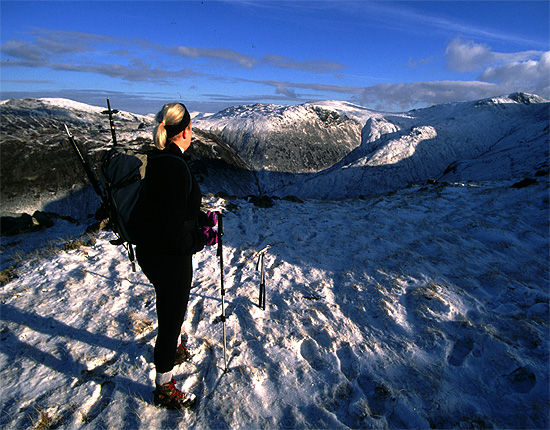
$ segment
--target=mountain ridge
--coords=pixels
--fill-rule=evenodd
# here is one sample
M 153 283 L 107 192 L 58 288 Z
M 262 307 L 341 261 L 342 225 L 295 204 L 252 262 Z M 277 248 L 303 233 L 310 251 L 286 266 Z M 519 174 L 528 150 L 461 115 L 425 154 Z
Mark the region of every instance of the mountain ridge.
M 503 179 L 534 174 L 536 170 L 548 169 L 549 142 L 548 133 L 548 102 L 541 98 L 520 93 L 515 93 L 510 96 L 437 106 L 411 111 L 405 114 L 389 114 L 369 119 L 362 131 L 362 143 L 339 162 L 325 170 L 311 175 L 303 175 L 301 180 L 272 191 L 276 195 L 294 194 L 299 191 L 302 198 L 337 198 L 356 197 L 391 192 L 414 183 L 420 183 L 429 178 L 456 181 Z M 483 167 L 476 168 L 475 160 L 482 161 Z
M 194 121 L 194 142 L 191 162 L 204 192 L 219 192 L 239 196 L 264 194 L 280 197 L 292 195 L 301 198 L 330 199 L 353 198 L 390 192 L 429 179 L 457 181 L 502 179 L 532 175 L 538 170 L 548 170 L 548 101 L 526 93 L 513 94 L 467 102 L 450 103 L 399 113 L 373 111 L 348 102 L 324 101 L 291 106 L 261 105 L 236 106 L 209 116 L 198 115 Z M 2 192 L 3 210 L 19 211 L 28 206 L 37 209 L 85 188 L 87 181 L 63 133 L 63 124 L 67 123 L 94 163 L 98 163 L 103 153 L 111 144 L 110 127 L 102 108 L 63 99 L 24 99 L 0 101 L 2 148 Z M 121 144 L 139 147 L 151 147 L 154 118 L 120 111 L 115 117 L 117 138 Z
M 99 202 L 88 186 L 89 182 L 68 141 L 64 129 L 64 123 L 68 126 L 78 143 L 83 147 L 85 155 L 96 170 L 103 155 L 113 145 L 108 117 L 102 112 L 106 109 L 64 99 L 13 99 L 0 102 L 2 118 L 0 129 L 2 160 L 0 167 L 2 182 L 1 195 L 3 212 L 24 212 L 31 213 L 37 210 L 46 210 L 73 216 L 81 216 L 95 211 Z M 252 194 L 258 191 L 252 171 L 233 151 L 217 137 L 197 129 L 194 133 L 190 164 L 204 189 L 219 189 L 219 184 L 224 184 L 224 192 L 231 194 Z M 118 144 L 144 149 L 153 148 L 152 131 L 155 124 L 154 118 L 123 111 L 119 111 L 114 117 L 114 121 Z

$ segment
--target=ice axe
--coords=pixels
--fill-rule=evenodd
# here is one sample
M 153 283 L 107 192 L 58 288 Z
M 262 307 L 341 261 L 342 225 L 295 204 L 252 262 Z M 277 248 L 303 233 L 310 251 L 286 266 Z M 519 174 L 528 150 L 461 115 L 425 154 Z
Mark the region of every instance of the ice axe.
M 261 275 L 260 278 L 259 303 L 258 306 L 263 310 L 265 310 L 266 303 L 265 280 L 265 255 L 267 251 L 272 245 L 268 245 L 256 253 L 253 257 L 253 259 L 258 258 L 258 261 L 256 267 L 257 271 L 259 266 Z
M 109 116 L 109 120 L 111 133 L 113 142 L 113 146 L 117 146 L 117 142 L 115 129 L 113 119 L 113 114 L 117 114 L 119 111 L 115 109 L 115 110 L 111 109 L 109 98 L 106 98 L 107 102 L 107 105 L 108 109 L 101 112 L 103 114 L 108 114 Z

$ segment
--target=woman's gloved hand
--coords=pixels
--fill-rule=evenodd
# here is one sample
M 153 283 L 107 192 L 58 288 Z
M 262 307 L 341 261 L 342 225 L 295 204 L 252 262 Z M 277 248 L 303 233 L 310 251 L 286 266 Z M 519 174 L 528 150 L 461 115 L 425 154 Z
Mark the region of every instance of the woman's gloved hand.
M 205 245 L 208 246 L 212 246 L 218 243 L 218 234 L 216 230 L 211 227 L 205 226 L 207 227 L 201 227 L 201 230 L 205 237 L 206 241 Z
M 217 213 L 213 211 L 209 211 L 205 213 L 201 211 L 199 214 L 198 222 L 200 227 L 212 227 L 216 226 L 218 221 L 217 218 Z

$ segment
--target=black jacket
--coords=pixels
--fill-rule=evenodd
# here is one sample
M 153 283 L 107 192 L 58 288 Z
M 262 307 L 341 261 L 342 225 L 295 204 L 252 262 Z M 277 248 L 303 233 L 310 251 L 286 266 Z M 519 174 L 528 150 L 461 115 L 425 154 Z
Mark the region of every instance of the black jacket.
M 140 253 L 171 254 L 193 254 L 203 249 L 205 245 L 205 238 L 198 226 L 198 221 L 202 196 L 198 183 L 187 166 L 184 155 L 178 146 L 170 142 L 163 151 L 154 150 L 148 158 L 144 185 L 140 201 L 143 217 L 141 223 L 143 230 L 143 242 L 137 245 Z M 169 154 L 173 157 L 154 156 L 159 154 Z

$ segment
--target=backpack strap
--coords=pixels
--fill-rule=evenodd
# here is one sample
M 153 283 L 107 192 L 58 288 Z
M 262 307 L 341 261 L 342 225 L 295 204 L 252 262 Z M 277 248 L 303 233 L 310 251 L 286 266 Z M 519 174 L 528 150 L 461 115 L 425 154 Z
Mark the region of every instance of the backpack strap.
M 176 159 L 181 161 L 185 166 L 187 170 L 189 178 L 189 189 L 188 193 L 190 194 L 192 189 L 193 181 L 193 177 L 191 173 L 188 165 L 186 161 L 180 157 L 176 155 L 165 153 L 163 153 L 159 151 L 160 152 L 153 153 L 148 156 L 148 157 L 153 158 L 159 158 L 163 157 Z
M 188 165 L 186 161 L 180 157 L 176 155 L 162 152 L 158 151 L 153 153 L 148 156 L 154 158 L 167 157 L 179 160 L 184 164 L 187 170 L 189 178 L 189 189 L 188 193 L 190 194 L 192 189 L 193 181 L 193 177 L 191 173 Z M 196 217 L 195 219 L 184 221 L 184 228 L 187 230 L 191 230 L 198 227 L 198 220 Z

